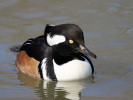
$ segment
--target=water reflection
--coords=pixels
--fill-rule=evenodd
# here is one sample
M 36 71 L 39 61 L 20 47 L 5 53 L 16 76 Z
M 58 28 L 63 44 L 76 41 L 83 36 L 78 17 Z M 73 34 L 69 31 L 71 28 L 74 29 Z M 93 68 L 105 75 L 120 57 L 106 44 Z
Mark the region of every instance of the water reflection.
M 24 86 L 33 87 L 35 88 L 34 91 L 35 89 L 34 93 L 42 99 L 45 100 L 80 100 L 81 96 L 81 90 L 85 88 L 86 85 L 93 83 L 93 77 L 87 78 L 89 79 L 84 80 L 69 82 L 49 82 L 36 79 L 30 77 L 25 75 L 20 72 L 18 72 L 18 79 L 23 83 L 19 85 Z

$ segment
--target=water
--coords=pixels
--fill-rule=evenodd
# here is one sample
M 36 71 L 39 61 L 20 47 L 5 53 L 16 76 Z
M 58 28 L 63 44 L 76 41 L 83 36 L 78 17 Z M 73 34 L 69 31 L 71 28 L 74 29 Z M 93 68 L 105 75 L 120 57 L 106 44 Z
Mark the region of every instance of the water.
M 132 100 L 133 96 L 133 57 L 133 18 L 133 0 L 70 0 L 22 0 L 0 0 L 0 100 L 22 100 L 26 99 L 39 100 L 80 100 L 78 99 L 85 100 Z M 21 73 L 17 72 L 16 67 L 14 63 L 16 58 L 16 53 L 11 52 L 10 48 L 14 46 L 20 45 L 29 38 L 38 36 L 43 34 L 44 28 L 46 24 L 61 24 L 63 23 L 74 23 L 78 25 L 83 29 L 85 37 L 85 41 L 88 48 L 95 53 L 98 57 L 96 60 L 92 59 L 95 66 L 95 72 L 94 77 L 89 78 L 85 80 L 72 82 L 57 82 L 59 83 L 51 82 L 47 82 L 31 78 Z

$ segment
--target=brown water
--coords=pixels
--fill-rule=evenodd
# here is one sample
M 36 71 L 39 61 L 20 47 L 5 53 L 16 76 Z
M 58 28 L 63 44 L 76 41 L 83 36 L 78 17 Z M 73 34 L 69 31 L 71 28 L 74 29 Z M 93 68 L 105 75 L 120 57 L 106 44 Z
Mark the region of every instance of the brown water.
M 71 0 L 0 0 L 0 100 L 22 100 L 26 99 L 31 100 L 80 100 L 133 100 L 133 0 Z M 43 34 L 44 28 L 46 24 L 61 24 L 63 23 L 74 23 L 78 25 L 83 29 L 85 37 L 86 44 L 89 49 L 95 53 L 98 57 L 95 61 L 93 58 L 93 62 L 95 66 L 95 72 L 94 77 L 89 78 L 85 80 L 72 82 L 57 82 L 59 83 L 51 82 L 47 82 L 39 80 L 34 79 L 17 72 L 14 62 L 16 57 L 16 54 L 10 51 L 9 48 L 21 44 L 29 38 L 38 36 Z

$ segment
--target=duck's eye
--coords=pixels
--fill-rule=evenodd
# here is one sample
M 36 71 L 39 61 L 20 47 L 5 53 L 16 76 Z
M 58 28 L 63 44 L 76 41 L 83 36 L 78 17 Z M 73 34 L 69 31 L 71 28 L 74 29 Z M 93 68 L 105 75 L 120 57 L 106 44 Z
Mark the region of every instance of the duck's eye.
M 72 44 L 75 42 L 73 40 L 69 40 L 69 43 Z

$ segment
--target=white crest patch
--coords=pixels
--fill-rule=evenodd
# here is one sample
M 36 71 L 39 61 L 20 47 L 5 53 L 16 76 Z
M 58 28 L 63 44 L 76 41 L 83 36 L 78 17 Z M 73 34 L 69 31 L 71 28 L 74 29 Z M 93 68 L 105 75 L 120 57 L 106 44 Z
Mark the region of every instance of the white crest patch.
M 58 44 L 66 41 L 66 38 L 62 35 L 55 35 L 52 37 L 50 37 L 49 33 L 47 36 L 47 42 L 50 46 Z
M 56 26 L 54 24 L 50 24 L 49 26 Z

